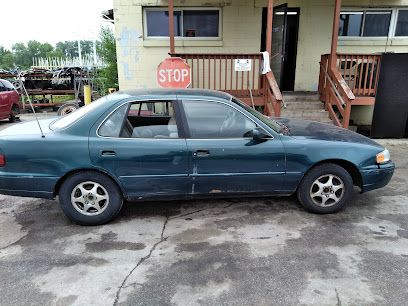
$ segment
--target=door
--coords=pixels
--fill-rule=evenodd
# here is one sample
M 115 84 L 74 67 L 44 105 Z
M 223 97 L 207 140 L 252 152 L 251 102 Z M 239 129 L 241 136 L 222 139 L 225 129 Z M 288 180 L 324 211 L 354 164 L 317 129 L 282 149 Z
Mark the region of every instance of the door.
M 179 121 L 174 101 L 140 101 L 132 103 L 127 103 L 120 107 L 105 120 L 97 132 L 100 137 L 90 138 L 90 152 L 93 163 L 98 166 L 107 169 L 117 177 L 122 184 L 130 198 L 138 198 L 166 195 L 182 195 L 189 193 L 188 168 L 188 155 L 186 143 Z
M 283 71 L 285 56 L 286 35 L 287 19 L 287 4 L 283 4 L 274 8 L 273 22 L 272 29 L 272 51 L 271 68 L 277 81 L 280 87 L 283 82 Z
M 9 106 L 8 97 L 9 93 L 8 90 L 0 80 L 0 117 L 3 118 L 7 118 L 9 115 Z
M 297 55 L 300 8 L 288 8 L 286 4 L 274 8 L 272 41 L 271 67 L 281 90 L 284 91 L 293 91 L 295 87 L 295 79 Z M 265 51 L 266 47 L 267 12 L 268 11 L 264 7 L 262 17 L 261 51 Z
M 189 153 L 190 163 L 189 173 L 192 179 L 192 194 L 197 195 L 225 193 L 237 194 L 242 193 L 277 193 L 283 188 L 285 169 L 285 152 L 280 139 L 276 138 L 263 139 L 262 141 L 253 141 L 252 130 L 257 127 L 256 123 L 239 109 L 221 102 L 188 100 L 183 100 L 182 105 L 185 116 L 185 121 L 187 128 L 187 145 Z

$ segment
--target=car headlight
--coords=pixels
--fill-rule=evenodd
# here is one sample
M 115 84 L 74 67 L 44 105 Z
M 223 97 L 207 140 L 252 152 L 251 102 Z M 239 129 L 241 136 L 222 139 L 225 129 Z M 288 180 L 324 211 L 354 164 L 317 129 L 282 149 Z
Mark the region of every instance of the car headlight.
M 382 164 L 387 162 L 390 161 L 390 154 L 388 150 L 386 148 L 385 150 L 381 152 L 376 155 L 376 161 L 378 164 Z

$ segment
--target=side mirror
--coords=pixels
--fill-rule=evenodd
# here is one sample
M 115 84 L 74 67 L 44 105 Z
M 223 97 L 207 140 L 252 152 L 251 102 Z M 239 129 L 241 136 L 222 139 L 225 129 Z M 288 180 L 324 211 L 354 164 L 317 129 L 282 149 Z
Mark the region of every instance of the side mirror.
M 256 127 L 256 128 L 252 130 L 252 134 L 253 140 L 259 141 L 272 138 L 271 137 L 271 136 L 262 129 L 258 127 Z

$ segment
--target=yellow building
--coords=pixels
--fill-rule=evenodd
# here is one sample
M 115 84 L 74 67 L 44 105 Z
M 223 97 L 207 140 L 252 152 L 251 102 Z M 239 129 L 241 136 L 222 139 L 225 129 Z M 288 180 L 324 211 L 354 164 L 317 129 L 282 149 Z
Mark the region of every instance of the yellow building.
M 248 1 L 238 0 L 174 0 L 174 20 L 175 54 L 254 54 L 266 50 L 268 16 L 267 12 L 268 0 L 254 0 Z M 278 85 L 282 91 L 317 91 L 319 86 L 320 63 L 322 54 L 330 54 L 335 12 L 335 0 L 292 0 L 280 1 L 274 0 L 273 4 L 275 8 L 273 16 L 271 59 L 271 66 Z M 157 87 L 156 76 L 156 67 L 164 58 L 169 57 L 169 26 L 168 1 L 152 0 L 114 0 L 115 27 L 117 43 L 119 82 L 120 89 Z M 339 37 L 337 51 L 346 54 L 371 54 L 381 52 L 408 52 L 408 0 L 342 0 L 338 28 Z M 370 121 L 370 109 L 365 106 L 362 113 L 359 117 L 363 124 Z M 224 70 L 220 72 L 219 83 L 227 82 Z M 208 84 L 209 88 L 222 89 Z M 356 106 L 354 113 L 361 113 Z M 351 57 L 345 60 L 346 66 Z M 217 71 L 217 61 L 214 66 Z

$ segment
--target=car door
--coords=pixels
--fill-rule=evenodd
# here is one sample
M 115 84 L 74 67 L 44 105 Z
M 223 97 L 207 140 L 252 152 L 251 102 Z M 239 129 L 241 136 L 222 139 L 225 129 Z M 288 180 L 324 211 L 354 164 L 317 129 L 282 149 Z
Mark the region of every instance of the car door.
M 9 113 L 8 112 L 8 90 L 0 80 L 0 116 L 2 119 L 8 117 Z
M 97 132 L 98 137 L 90 140 L 90 152 L 93 163 L 98 166 L 107 169 L 117 177 L 125 189 L 128 196 L 132 198 L 141 198 L 154 196 L 169 195 L 178 196 L 189 192 L 188 169 L 188 153 L 185 138 L 179 127 L 179 121 L 176 110 L 175 103 L 171 100 L 152 101 L 148 100 L 124 104 L 108 116 L 101 125 Z
M 185 115 L 184 120 L 187 126 L 187 143 L 190 159 L 190 173 L 192 180 L 192 193 L 200 195 L 215 193 L 277 193 L 282 190 L 285 176 L 285 153 L 283 145 L 279 137 L 263 139 L 259 141 L 255 141 L 252 136 L 252 132 L 259 124 L 239 107 L 234 107 L 228 103 L 203 100 L 183 100 L 181 104 Z

